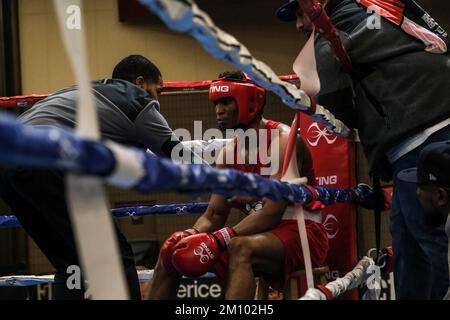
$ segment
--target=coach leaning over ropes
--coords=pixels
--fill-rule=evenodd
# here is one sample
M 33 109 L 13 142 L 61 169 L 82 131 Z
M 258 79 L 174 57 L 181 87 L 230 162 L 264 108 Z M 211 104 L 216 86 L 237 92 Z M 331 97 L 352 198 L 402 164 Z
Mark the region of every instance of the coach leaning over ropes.
M 180 143 L 159 110 L 158 95 L 162 87 L 162 76 L 158 68 L 144 56 L 132 55 L 125 58 L 117 64 L 110 79 L 93 81 L 91 85 L 96 105 L 102 138 L 111 140 L 121 144 L 150 150 L 157 155 L 169 158 L 174 147 Z M 66 282 L 71 273 L 67 274 L 67 268 L 72 265 L 79 265 L 77 253 L 65 197 L 64 173 L 59 171 L 21 168 L 0 168 L 0 195 L 10 207 L 24 228 L 56 269 L 55 278 L 55 299 L 84 299 L 84 288 L 71 290 L 67 287 Z M 20 121 L 31 126 L 39 126 L 71 128 L 75 127 L 77 91 L 75 86 L 58 91 L 35 105 L 19 117 Z M 123 234 L 116 228 L 121 256 L 130 292 L 131 299 L 140 299 L 140 289 L 132 250 Z M 98 246 L 100 251 L 102 243 L 92 244 Z

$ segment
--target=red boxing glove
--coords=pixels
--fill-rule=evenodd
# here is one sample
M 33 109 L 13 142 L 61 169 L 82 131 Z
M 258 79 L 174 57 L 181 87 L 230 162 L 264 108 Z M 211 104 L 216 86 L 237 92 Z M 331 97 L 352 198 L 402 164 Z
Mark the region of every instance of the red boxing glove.
M 214 266 L 218 259 L 221 251 L 225 250 L 228 244 L 236 234 L 234 230 L 228 227 L 226 227 L 211 234 L 203 233 L 187 237 L 179 241 L 175 247 L 172 256 L 172 266 L 182 274 L 189 277 L 199 277 L 209 271 Z
M 304 208 L 311 212 L 315 213 L 322 210 L 327 207 L 324 204 L 317 200 L 316 201 L 308 203 L 308 204 L 303 205 Z
M 178 231 L 174 233 L 168 238 L 166 239 L 161 248 L 160 252 L 160 256 L 161 262 L 164 268 L 170 273 L 175 274 L 179 274 L 172 264 L 172 255 L 176 244 L 181 240 L 189 236 L 194 235 L 200 233 L 196 229 L 192 228 L 184 231 Z

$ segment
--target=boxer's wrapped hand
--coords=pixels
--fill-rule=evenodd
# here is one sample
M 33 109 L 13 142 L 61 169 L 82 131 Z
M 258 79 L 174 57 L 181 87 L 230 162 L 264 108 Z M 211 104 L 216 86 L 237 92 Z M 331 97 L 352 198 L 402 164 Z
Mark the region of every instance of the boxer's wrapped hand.
M 235 231 L 228 227 L 222 229 L 214 232 L 212 234 L 202 233 L 184 238 L 177 243 L 172 254 L 172 264 L 177 271 L 182 274 L 189 277 L 199 277 L 209 271 L 214 266 L 218 259 L 221 252 L 225 250 L 232 238 L 236 236 Z
M 175 274 L 179 274 L 172 264 L 172 255 L 175 247 L 178 242 L 184 238 L 200 233 L 196 229 L 192 228 L 182 231 L 178 231 L 174 233 L 168 238 L 166 239 L 161 248 L 160 252 L 160 256 L 161 262 L 164 268 L 170 273 Z

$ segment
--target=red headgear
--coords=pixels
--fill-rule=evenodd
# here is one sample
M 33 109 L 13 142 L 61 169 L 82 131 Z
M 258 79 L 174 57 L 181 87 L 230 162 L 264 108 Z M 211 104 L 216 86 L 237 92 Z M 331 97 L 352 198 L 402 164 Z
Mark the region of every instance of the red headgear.
M 260 112 L 265 104 L 265 91 L 263 88 L 259 87 L 252 83 L 246 82 L 240 82 L 224 79 L 213 82 L 210 87 L 209 94 L 209 100 L 214 101 L 226 98 L 234 98 L 238 111 L 237 125 L 249 125 Z

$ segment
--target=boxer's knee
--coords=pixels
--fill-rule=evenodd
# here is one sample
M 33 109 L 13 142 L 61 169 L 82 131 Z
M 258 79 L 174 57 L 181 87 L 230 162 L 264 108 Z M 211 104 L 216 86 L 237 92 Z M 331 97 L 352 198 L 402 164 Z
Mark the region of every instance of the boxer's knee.
M 230 242 L 228 246 L 228 250 L 230 259 L 230 263 L 232 262 L 236 263 L 241 262 L 251 262 L 252 257 L 253 253 L 251 240 L 247 237 L 234 237 Z

